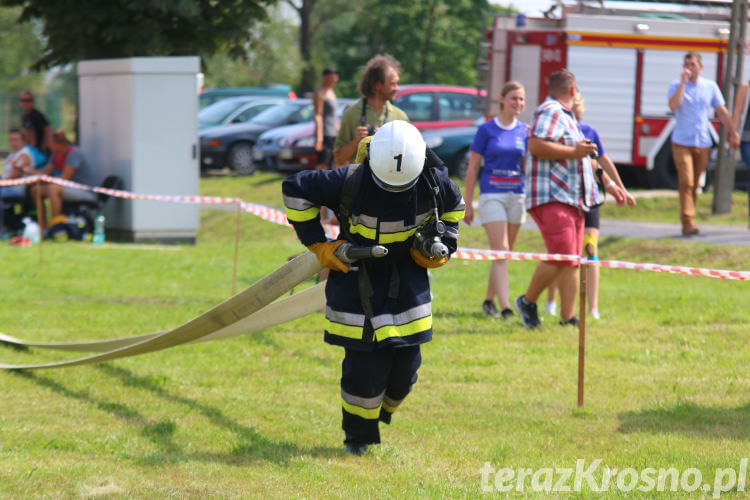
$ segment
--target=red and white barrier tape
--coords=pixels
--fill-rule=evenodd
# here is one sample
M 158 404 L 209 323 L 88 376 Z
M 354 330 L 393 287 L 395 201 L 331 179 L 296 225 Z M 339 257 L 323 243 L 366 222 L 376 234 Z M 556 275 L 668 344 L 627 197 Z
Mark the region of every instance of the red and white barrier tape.
M 7 186 L 14 186 L 19 185 L 30 184 L 43 176 L 35 176 L 33 177 L 28 177 L 13 179 L 0 179 L 0 187 Z
M 454 254 L 453 258 L 469 260 L 501 260 L 538 261 L 542 260 L 549 261 L 577 261 L 581 260 L 578 256 L 561 254 L 529 253 L 505 251 L 497 251 L 481 249 L 458 248 Z
M 672 266 L 649 263 L 634 263 L 622 261 L 611 261 L 607 260 L 593 261 L 586 261 L 585 258 L 583 264 L 598 265 L 605 267 L 620 269 L 628 269 L 652 271 L 666 273 L 708 277 L 733 280 L 750 280 L 750 271 L 735 271 L 697 268 L 678 266 Z
M 596 265 L 609 268 L 642 270 L 674 274 L 709 277 L 733 280 L 750 281 L 750 271 L 735 271 L 697 268 L 646 263 L 634 263 L 622 261 L 610 261 L 606 260 L 592 261 L 574 255 L 497 251 L 481 249 L 458 248 L 452 258 L 467 260 L 507 260 L 530 261 L 578 261 L 584 265 Z M 238 198 L 176 195 L 147 195 L 100 187 L 92 187 L 63 179 L 42 175 L 8 180 L 0 180 L 0 186 L 9 186 L 35 183 L 39 180 L 73 188 L 100 193 L 119 198 L 157 201 L 192 204 L 238 204 L 242 210 L 269 222 L 291 227 L 283 211 L 258 204 L 245 202 Z M 325 224 L 324 228 L 330 237 L 335 238 L 339 232 L 339 227 Z
M 591 260 L 573 255 L 561 254 L 526 253 L 520 252 L 498 251 L 479 249 L 458 248 L 453 257 L 458 259 L 475 260 L 512 260 L 527 261 L 531 260 L 542 261 L 578 261 L 583 265 L 588 265 L 619 269 L 645 270 L 666 273 L 709 277 L 734 280 L 750 280 L 750 271 L 733 271 L 665 265 L 649 263 L 633 263 L 624 261 L 604 260 Z

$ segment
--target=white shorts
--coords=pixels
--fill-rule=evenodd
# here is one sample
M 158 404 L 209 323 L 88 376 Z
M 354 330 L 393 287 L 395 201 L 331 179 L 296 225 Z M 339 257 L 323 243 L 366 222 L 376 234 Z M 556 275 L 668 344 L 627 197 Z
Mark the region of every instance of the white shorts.
M 482 224 L 499 221 L 504 221 L 514 224 L 523 224 L 526 218 L 525 199 L 525 194 L 513 193 L 491 193 L 487 194 L 480 194 L 479 199 L 479 210 L 480 220 Z

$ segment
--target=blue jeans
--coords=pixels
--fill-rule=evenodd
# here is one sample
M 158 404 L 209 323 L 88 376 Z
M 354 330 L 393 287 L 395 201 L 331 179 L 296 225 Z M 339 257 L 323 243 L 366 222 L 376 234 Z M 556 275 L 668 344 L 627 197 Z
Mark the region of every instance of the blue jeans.
M 0 187 L 0 199 L 7 198 L 15 200 L 19 200 L 25 198 L 26 194 L 26 185 L 19 185 L 15 186 L 4 186 Z

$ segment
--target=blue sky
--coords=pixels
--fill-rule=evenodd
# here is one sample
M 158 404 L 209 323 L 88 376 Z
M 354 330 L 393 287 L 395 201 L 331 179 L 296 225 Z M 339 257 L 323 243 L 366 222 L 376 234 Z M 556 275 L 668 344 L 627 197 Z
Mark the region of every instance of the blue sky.
M 554 0 L 490 0 L 491 3 L 503 5 L 505 6 L 512 5 L 518 10 L 532 17 L 541 17 L 541 10 L 545 10 L 555 3 Z
M 549 0 L 522 0 L 520 1 L 513 1 L 512 4 L 516 6 L 517 9 L 525 13 L 530 16 L 537 17 L 541 17 L 541 12 L 547 9 L 556 2 Z

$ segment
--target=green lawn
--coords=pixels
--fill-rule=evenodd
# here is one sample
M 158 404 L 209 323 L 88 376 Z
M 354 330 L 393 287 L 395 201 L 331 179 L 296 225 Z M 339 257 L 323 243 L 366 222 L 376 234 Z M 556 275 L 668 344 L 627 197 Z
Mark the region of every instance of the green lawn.
M 546 315 L 542 331 L 527 332 L 516 319 L 507 323 L 486 319 L 480 312 L 489 264 L 455 260 L 433 273 L 435 340 L 423 347 L 423 363 L 415 389 L 382 432 L 384 442 L 359 459 L 343 454 L 339 387 L 341 349 L 322 343 L 323 315 L 312 315 L 253 335 L 182 347 L 96 365 L 55 370 L 0 373 L 0 498 L 473 498 L 483 494 L 481 468 L 575 468 L 579 458 L 588 466 L 602 459 L 594 475 L 598 485 L 604 469 L 696 468 L 712 488 L 716 468 L 740 470 L 740 460 L 750 455 L 750 378 L 747 371 L 750 283 L 611 269 L 602 270 L 600 322 L 588 321 L 585 410 L 576 409 L 578 333 Z M 37 248 L 0 247 L 0 281 L 5 291 L 0 315 L 0 331 L 22 338 L 49 341 L 108 338 L 173 328 L 230 296 L 235 212 L 204 209 L 197 246 L 44 244 L 41 265 Z M 600 245 L 602 258 L 731 269 L 750 270 L 750 249 L 713 246 L 688 241 L 605 238 Z M 266 223 L 249 214 L 243 216 L 238 281 L 243 288 L 285 263 L 288 256 L 302 250 L 291 229 Z M 202 194 L 238 196 L 246 200 L 280 207 L 279 177 L 265 174 L 248 177 L 207 178 L 201 181 Z M 0 361 L 24 363 L 68 358 L 71 354 L 0 348 Z M 524 292 L 535 263 L 514 262 L 509 265 L 513 296 Z M 518 497 L 592 498 L 586 481 L 581 492 L 530 493 L 530 476 Z M 462 227 L 460 246 L 487 247 L 483 229 Z M 520 234 L 518 251 L 543 251 L 543 245 L 535 231 Z M 594 498 L 654 497 L 657 493 L 619 492 L 613 478 L 610 490 Z M 657 496 L 684 498 L 708 493 L 677 491 Z M 486 486 L 494 488 L 494 473 Z

